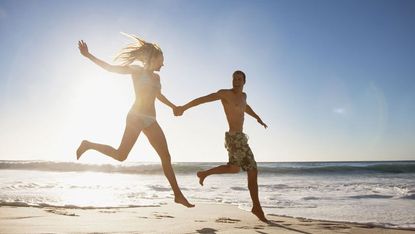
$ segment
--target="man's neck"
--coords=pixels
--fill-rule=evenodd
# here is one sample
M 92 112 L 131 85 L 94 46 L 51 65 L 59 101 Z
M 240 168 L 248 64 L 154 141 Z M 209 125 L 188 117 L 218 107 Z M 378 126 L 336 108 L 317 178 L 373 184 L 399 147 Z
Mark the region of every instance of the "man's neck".
M 243 87 L 233 87 L 232 89 L 233 93 L 238 94 L 242 93 L 243 91 Z

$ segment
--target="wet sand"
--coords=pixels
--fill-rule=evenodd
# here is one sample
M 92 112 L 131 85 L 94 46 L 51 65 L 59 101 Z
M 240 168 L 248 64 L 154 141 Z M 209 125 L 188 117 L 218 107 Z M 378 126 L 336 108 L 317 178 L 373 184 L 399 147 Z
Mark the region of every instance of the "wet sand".
M 18 207 L 6 206 L 0 207 L 0 233 L 130 233 L 257 233 L 415 233 L 415 230 L 394 229 L 379 227 L 374 224 L 362 224 L 313 220 L 273 215 L 268 215 L 269 224 L 263 223 L 249 212 L 241 210 L 232 205 L 200 203 L 194 208 L 186 208 L 176 204 L 169 204 L 157 207 L 114 208 L 102 209 L 60 208 L 52 207 Z

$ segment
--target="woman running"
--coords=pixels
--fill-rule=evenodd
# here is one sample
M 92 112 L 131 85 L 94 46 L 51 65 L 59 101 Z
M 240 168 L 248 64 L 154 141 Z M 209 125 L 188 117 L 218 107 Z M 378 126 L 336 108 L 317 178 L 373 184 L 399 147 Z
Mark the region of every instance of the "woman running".
M 108 145 L 100 144 L 85 140 L 83 140 L 76 152 L 78 161 L 85 151 L 92 149 L 102 153 L 118 161 L 124 161 L 128 156 L 140 133 L 144 133 L 152 146 L 156 151 L 161 159 L 163 171 L 169 182 L 173 190 L 175 198 L 175 202 L 183 205 L 187 207 L 194 207 L 194 205 L 188 202 L 182 193 L 177 183 L 171 163 L 171 159 L 165 136 L 156 119 L 155 102 L 156 98 L 173 109 L 176 106 L 170 102 L 161 92 L 160 76 L 155 72 L 159 71 L 163 65 L 164 58 L 161 49 L 155 44 L 147 42 L 135 36 L 124 34 L 134 40 L 135 42 L 122 49 L 115 59 L 121 61 L 123 65 L 111 65 L 97 58 L 89 52 L 87 44 L 82 40 L 77 43 L 81 54 L 93 62 L 107 71 L 122 74 L 130 74 L 133 82 L 135 94 L 135 101 L 128 114 L 126 120 L 126 125 L 121 143 L 117 149 Z M 129 65 L 136 60 L 140 61 L 143 66 L 135 65 Z

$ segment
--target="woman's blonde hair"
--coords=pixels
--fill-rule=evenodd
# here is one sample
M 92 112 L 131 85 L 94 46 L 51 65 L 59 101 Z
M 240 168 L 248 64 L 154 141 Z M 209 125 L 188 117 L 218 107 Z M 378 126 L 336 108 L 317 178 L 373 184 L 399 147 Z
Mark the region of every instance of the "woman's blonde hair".
M 157 44 L 149 43 L 141 39 L 136 36 L 121 32 L 124 35 L 134 40 L 135 42 L 128 45 L 122 49 L 119 52 L 114 59 L 116 61 L 120 61 L 124 65 L 128 65 L 134 62 L 135 59 L 143 63 L 144 65 L 149 63 L 153 57 L 159 56 L 163 54 L 160 47 Z

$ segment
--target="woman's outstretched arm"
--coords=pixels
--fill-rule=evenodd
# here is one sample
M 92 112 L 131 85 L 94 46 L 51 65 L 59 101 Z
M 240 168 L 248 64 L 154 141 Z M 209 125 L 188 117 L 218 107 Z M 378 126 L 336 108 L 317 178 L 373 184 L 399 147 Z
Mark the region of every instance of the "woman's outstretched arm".
M 176 107 L 173 103 L 168 100 L 160 91 L 158 95 L 157 94 L 157 99 L 174 110 Z
M 80 51 L 81 54 L 102 68 L 110 72 L 122 74 L 132 74 L 134 69 L 137 69 L 130 66 L 121 66 L 108 64 L 108 63 L 99 59 L 93 55 L 89 52 L 87 44 L 82 40 L 78 42 L 78 47 Z

